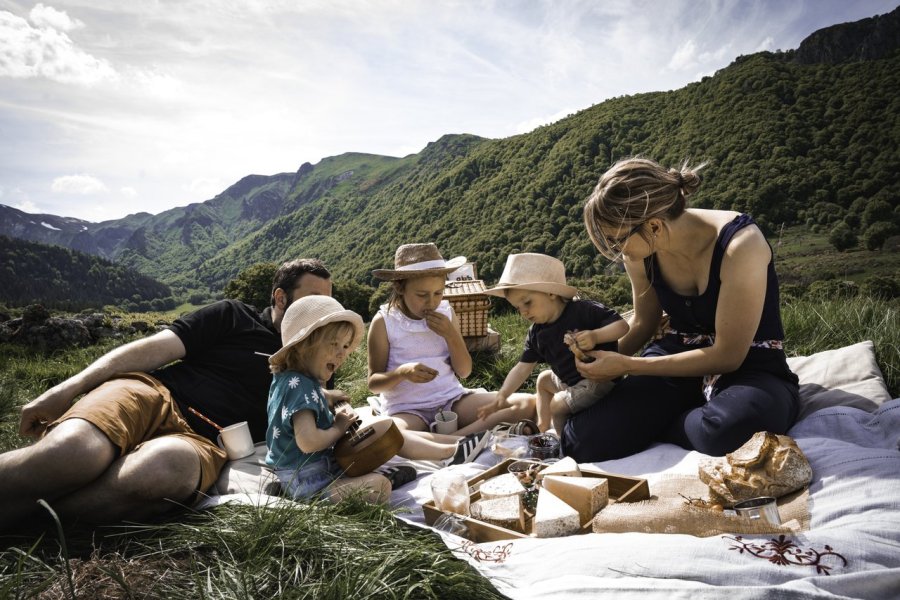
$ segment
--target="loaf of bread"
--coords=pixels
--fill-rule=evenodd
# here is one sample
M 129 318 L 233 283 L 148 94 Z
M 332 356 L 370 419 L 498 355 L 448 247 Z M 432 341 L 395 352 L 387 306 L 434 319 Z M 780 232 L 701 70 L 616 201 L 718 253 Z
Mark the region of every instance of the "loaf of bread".
M 727 506 L 752 498 L 762 496 L 780 497 L 798 490 L 808 485 L 812 478 L 812 470 L 806 457 L 791 437 L 767 432 L 758 432 L 745 444 L 725 457 L 705 460 L 699 466 L 699 478 L 709 486 L 710 501 Z

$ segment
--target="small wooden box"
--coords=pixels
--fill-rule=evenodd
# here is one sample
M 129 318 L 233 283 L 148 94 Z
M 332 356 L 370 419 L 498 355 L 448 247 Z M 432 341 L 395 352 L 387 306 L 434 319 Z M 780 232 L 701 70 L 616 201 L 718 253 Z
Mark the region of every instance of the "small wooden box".
M 459 321 L 461 332 L 464 337 L 481 337 L 487 335 L 488 320 L 487 316 L 490 305 L 490 297 L 483 293 L 486 288 L 482 280 L 470 280 L 466 281 L 447 281 L 443 295 L 448 301 L 456 314 Z
M 609 491 L 609 503 L 622 502 L 634 502 L 650 498 L 649 485 L 645 479 L 602 472 L 591 467 L 579 465 L 583 477 L 600 477 L 608 479 Z M 469 517 L 464 517 L 463 521 L 468 528 L 468 539 L 477 543 L 529 537 L 528 535 L 512 530 L 500 527 Z M 509 458 L 468 481 L 470 489 L 490 478 L 508 472 L 509 465 L 521 459 Z M 436 507 L 432 499 L 422 505 L 426 523 L 431 526 L 442 513 Z M 582 524 L 579 534 L 592 533 L 592 521 Z M 480 492 L 476 490 L 470 494 L 470 503 L 480 499 Z M 526 522 L 526 530 L 530 532 L 532 525 L 529 518 Z

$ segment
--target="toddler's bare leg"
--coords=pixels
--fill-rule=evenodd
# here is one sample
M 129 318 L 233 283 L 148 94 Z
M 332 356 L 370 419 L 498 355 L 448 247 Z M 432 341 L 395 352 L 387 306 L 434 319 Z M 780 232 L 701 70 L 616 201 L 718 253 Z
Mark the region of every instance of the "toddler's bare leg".
M 551 400 L 550 409 L 552 419 L 553 427 L 557 434 L 561 435 L 567 419 L 571 412 L 566 401 L 567 392 L 561 391 L 555 394 Z
M 536 389 L 537 393 L 537 425 L 542 433 L 553 427 L 552 416 L 552 402 L 555 394 L 560 391 L 559 387 L 555 384 L 550 370 L 545 370 L 540 373 L 537 379 Z

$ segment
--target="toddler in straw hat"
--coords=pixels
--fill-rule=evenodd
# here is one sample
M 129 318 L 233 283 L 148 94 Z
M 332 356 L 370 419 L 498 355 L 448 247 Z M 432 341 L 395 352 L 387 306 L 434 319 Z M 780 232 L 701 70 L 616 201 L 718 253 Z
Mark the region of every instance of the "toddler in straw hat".
M 319 495 L 337 501 L 358 490 L 362 490 L 369 501 L 382 502 L 388 498 L 392 487 L 384 475 L 372 473 L 357 477 L 343 477 L 333 455 L 333 446 L 358 418 L 350 407 L 338 407 L 333 413 L 321 384 L 329 379 L 358 345 L 363 337 L 364 325 L 360 314 L 344 309 L 339 302 L 329 296 L 314 295 L 298 299 L 289 306 L 283 318 L 281 327 L 283 348 L 270 357 L 270 368 L 274 375 L 269 394 L 266 463 L 274 469 L 285 493 L 297 499 L 308 498 Z
M 510 254 L 497 286 L 484 292 L 489 295 L 505 297 L 531 325 L 526 336 L 524 349 L 519 361 L 507 375 L 494 404 L 483 408 L 479 415 L 485 416 L 506 406 L 506 398 L 521 387 L 531 374 L 538 362 L 548 363 L 551 368 L 540 373 L 537 380 L 537 425 L 542 432 L 552 428 L 560 434 L 568 415 L 591 406 L 612 388 L 614 382 L 603 382 L 584 379 L 576 369 L 574 352 L 597 350 L 617 351 L 617 340 L 627 333 L 629 326 L 615 311 L 597 302 L 575 298 L 577 290 L 566 283 L 564 264 L 556 258 L 536 253 Z
M 483 432 L 503 421 L 516 421 L 533 416 L 533 397 L 522 393 L 510 398 L 501 410 L 483 419 L 476 414 L 481 407 L 495 404 L 494 392 L 466 389 L 458 379 L 468 377 L 472 369 L 472 361 L 451 306 L 443 297 L 447 275 L 466 263 L 464 256 L 445 261 L 433 243 L 403 244 L 396 250 L 394 268 L 373 270 L 374 277 L 393 283 L 392 296 L 372 320 L 368 337 L 369 389 L 380 394 L 381 409 L 396 421 L 401 430 L 428 432 L 438 412 L 451 410 L 457 414 L 458 436 L 467 436 L 460 444 L 456 459 L 469 460 L 489 441 Z M 433 434 L 433 439 L 446 443 L 448 436 Z

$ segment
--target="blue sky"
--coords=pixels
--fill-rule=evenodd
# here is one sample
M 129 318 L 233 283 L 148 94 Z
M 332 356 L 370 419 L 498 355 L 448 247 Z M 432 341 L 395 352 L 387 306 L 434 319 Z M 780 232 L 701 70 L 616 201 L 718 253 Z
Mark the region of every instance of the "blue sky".
M 97 222 L 145 210 L 152 213 L 209 199 L 243 176 L 296 171 L 301 164 L 349 151 L 401 156 L 416 152 L 445 133 L 470 133 L 494 139 L 519 134 L 619 95 L 676 89 L 728 65 L 737 56 L 764 50 L 792 49 L 816 29 L 892 11 L 900 0 L 337 0 L 48 0 L 42 3 L 0 0 L 0 203 L 31 212 L 75 217 Z

